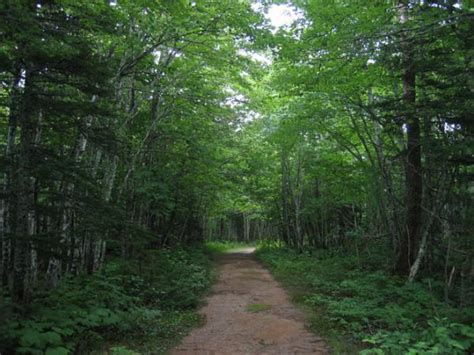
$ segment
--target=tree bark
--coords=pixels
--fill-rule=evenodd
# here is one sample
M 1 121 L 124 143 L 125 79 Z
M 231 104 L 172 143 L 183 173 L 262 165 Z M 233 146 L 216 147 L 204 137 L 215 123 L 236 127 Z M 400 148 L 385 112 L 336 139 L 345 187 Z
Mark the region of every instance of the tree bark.
M 281 192 L 282 214 L 282 222 L 283 226 L 282 230 L 283 234 L 282 236 L 284 241 L 286 245 L 291 245 L 292 240 L 290 228 L 290 224 L 289 205 L 288 201 L 289 195 L 289 175 L 288 158 L 284 150 L 282 148 L 281 155 L 281 167 L 282 181 Z
M 5 150 L 6 170 L 5 170 L 0 203 L 0 288 L 8 284 L 8 273 L 11 265 L 12 249 L 11 237 L 12 219 L 12 214 L 14 214 L 14 210 L 11 205 L 14 204 L 14 197 L 11 193 L 12 189 L 12 176 L 14 169 L 13 153 L 15 146 L 18 116 L 18 102 L 20 99 L 20 91 L 21 72 L 19 69 L 13 80 L 11 89 L 9 110 L 7 136 L 7 141 Z
M 62 272 L 62 257 L 59 255 L 66 249 L 69 257 L 68 264 L 68 270 L 75 273 L 79 265 L 80 249 L 80 244 L 78 240 L 74 240 L 71 229 L 73 225 L 74 214 L 73 207 L 73 198 L 75 187 L 75 183 L 64 181 L 62 192 L 64 199 L 60 224 L 60 232 L 61 238 L 59 242 L 60 247 L 57 251 L 57 255 L 50 258 L 48 265 L 46 279 L 46 286 L 51 289 L 56 287 Z M 79 131 L 73 154 L 73 160 L 75 165 L 79 165 L 82 161 L 82 157 L 87 147 L 88 137 L 83 133 Z M 86 128 L 91 126 L 93 119 L 92 115 L 85 117 L 85 124 Z M 90 101 L 93 103 L 97 102 L 97 97 L 95 94 Z
M 298 147 L 296 167 L 295 181 L 291 189 L 293 199 L 295 215 L 295 231 L 296 245 L 299 252 L 303 251 L 303 235 L 301 223 L 301 207 L 303 190 L 302 187 L 302 156 L 301 147 Z
M 416 74 L 413 61 L 413 51 L 406 39 L 402 37 L 403 63 L 403 72 L 402 76 L 403 88 L 403 101 L 405 106 L 407 143 L 406 148 L 405 183 L 406 220 L 405 229 L 406 229 L 401 241 L 399 257 L 397 267 L 398 272 L 404 275 L 408 275 L 415 259 L 419 244 L 421 235 L 422 213 L 422 170 L 421 155 L 420 132 L 420 120 L 417 116 L 415 107 L 416 99 Z M 400 15 L 400 21 L 403 26 L 408 20 L 408 1 L 402 1 L 399 3 Z
M 21 102 L 21 107 L 19 116 L 20 138 L 18 164 L 15 175 L 16 183 L 16 190 L 17 202 L 15 227 L 15 245 L 13 253 L 13 270 L 11 292 L 12 299 L 16 302 L 28 301 L 31 295 L 31 288 L 32 276 L 34 276 L 35 259 L 31 244 L 31 237 L 35 231 L 34 225 L 35 215 L 35 180 L 31 173 L 34 171 L 34 159 L 35 147 L 39 134 L 39 115 L 34 109 L 35 106 L 32 93 L 32 75 L 27 69 L 25 72 L 25 87 Z

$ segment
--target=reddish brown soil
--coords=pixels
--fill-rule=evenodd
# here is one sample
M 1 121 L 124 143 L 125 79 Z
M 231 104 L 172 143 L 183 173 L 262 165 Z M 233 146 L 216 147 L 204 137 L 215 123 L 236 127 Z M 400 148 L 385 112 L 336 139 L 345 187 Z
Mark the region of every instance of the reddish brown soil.
M 286 293 L 272 277 L 268 271 L 255 261 L 251 253 L 254 249 L 248 248 L 224 255 L 220 261 L 220 275 L 212 294 L 207 300 L 207 304 L 201 311 L 207 320 L 205 325 L 191 332 L 178 347 L 173 350 L 171 354 L 182 355 L 268 354 L 328 354 L 328 348 L 322 339 L 306 330 L 304 325 L 306 320 L 303 314 L 291 304 Z M 252 305 L 259 310 L 252 309 Z

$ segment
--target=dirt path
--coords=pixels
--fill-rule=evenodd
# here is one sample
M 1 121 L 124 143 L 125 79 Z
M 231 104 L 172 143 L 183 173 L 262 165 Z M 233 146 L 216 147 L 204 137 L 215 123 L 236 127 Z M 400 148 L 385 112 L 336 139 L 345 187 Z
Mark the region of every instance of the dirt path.
M 328 350 L 322 339 L 308 332 L 304 326 L 305 316 L 291 304 L 286 293 L 272 277 L 266 269 L 256 262 L 251 254 L 254 249 L 246 248 L 224 255 L 220 261 L 220 275 L 212 294 L 207 300 L 207 304 L 200 312 L 206 316 L 207 322 L 203 327 L 196 329 L 189 334 L 177 348 L 171 352 L 175 355 L 187 355 L 196 354 L 200 355 L 249 354 L 327 354 Z

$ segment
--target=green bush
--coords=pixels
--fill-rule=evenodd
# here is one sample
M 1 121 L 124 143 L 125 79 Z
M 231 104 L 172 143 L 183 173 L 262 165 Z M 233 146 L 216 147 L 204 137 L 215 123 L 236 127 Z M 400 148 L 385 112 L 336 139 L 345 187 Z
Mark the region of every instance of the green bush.
M 427 322 L 428 326 L 424 329 L 416 326 L 411 330 L 407 329 L 403 331 L 386 331 L 382 330 L 373 335 L 364 339 L 365 342 L 374 345 L 376 349 L 369 349 L 362 352 L 363 354 L 390 353 L 425 354 L 467 354 L 474 344 L 474 331 L 473 327 L 457 323 L 453 323 L 446 318 L 441 319 L 436 318 Z
M 75 352 L 83 353 L 100 347 L 107 341 L 126 337 L 141 338 L 153 334 L 166 342 L 197 321 L 192 309 L 198 305 L 200 298 L 210 285 L 210 272 L 207 258 L 202 250 L 162 250 L 149 253 L 142 258 L 141 263 L 135 263 L 115 261 L 105 265 L 101 272 L 91 276 L 83 275 L 77 277 L 63 279 L 58 288 L 51 292 L 43 295 L 38 294 L 34 302 L 26 307 L 18 308 L 7 302 L 1 306 L 7 319 L 0 326 L 0 353 L 57 354 L 65 354 Z
M 442 297 L 426 285 L 431 283 L 422 282 L 409 284 L 405 280 L 384 271 L 373 271 L 372 267 L 362 269 L 356 257 L 339 252 L 315 251 L 300 253 L 288 249 L 265 247 L 257 250 L 257 256 L 279 277 L 288 285 L 305 290 L 303 300 L 306 305 L 322 313 L 327 327 L 340 329 L 369 348 L 361 352 L 367 354 L 461 354 L 474 350 L 473 309 L 458 309 L 442 301 Z

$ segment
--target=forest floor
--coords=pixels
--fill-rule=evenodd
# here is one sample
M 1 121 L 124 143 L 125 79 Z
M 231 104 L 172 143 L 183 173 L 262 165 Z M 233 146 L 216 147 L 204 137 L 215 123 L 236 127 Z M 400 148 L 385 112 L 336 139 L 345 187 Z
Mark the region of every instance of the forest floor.
M 204 307 L 199 311 L 207 318 L 205 325 L 192 331 L 171 353 L 175 355 L 198 354 L 206 355 L 221 354 L 328 354 L 328 349 L 323 339 L 311 333 L 305 329 L 306 318 L 303 313 L 290 302 L 287 294 L 266 269 L 261 266 L 255 259 L 253 255 L 254 248 L 242 248 L 220 255 L 218 259 L 219 271 L 219 277 Z

